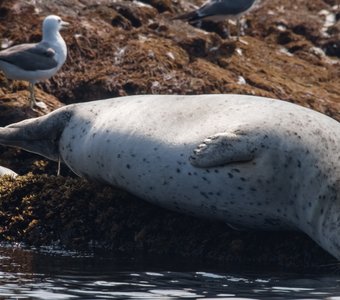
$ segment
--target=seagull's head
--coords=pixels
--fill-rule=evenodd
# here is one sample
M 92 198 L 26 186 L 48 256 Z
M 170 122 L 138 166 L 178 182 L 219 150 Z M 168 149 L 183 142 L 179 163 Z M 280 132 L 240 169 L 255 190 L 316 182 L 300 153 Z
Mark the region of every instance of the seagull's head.
M 50 15 L 46 17 L 43 22 L 43 32 L 57 32 L 66 27 L 70 24 L 69 23 L 62 20 L 59 16 L 54 15 Z

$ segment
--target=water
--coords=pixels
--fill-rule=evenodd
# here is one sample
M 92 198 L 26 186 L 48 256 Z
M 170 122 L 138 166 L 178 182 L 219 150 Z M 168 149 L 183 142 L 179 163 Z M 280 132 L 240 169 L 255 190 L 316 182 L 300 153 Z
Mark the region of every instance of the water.
M 177 267 L 165 262 L 150 263 L 142 260 L 138 261 L 131 259 L 114 259 L 99 255 L 81 255 L 77 253 L 51 251 L 47 249 L 43 251 L 33 251 L 11 246 L 0 246 L 0 299 L 166 299 L 221 299 L 315 299 L 340 300 L 340 276 L 332 274 L 327 275 L 315 274 L 286 274 L 262 272 L 230 271 L 226 270 L 212 271 L 199 267 L 182 265 Z

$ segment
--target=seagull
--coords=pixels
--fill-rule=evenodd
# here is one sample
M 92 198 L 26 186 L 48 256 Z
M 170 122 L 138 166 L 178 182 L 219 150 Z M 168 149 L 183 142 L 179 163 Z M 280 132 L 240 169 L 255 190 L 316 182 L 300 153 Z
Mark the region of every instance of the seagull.
M 251 9 L 256 0 L 209 0 L 196 10 L 184 14 L 176 17 L 173 19 L 179 19 L 188 21 L 190 23 L 194 23 L 198 22 L 202 20 L 208 20 L 216 22 L 222 21 L 226 19 L 231 19 L 236 18 L 237 22 L 237 40 L 239 40 L 240 34 L 240 19 L 242 15 L 243 15 Z
M 7 78 L 17 80 L 24 80 L 29 82 L 30 100 L 30 106 L 33 110 L 34 105 L 43 108 L 47 106 L 42 102 L 36 102 L 35 97 L 34 86 L 36 82 L 50 78 L 61 68 L 65 61 L 67 56 L 67 49 L 66 44 L 59 32 L 63 28 L 69 25 L 69 23 L 65 22 L 59 17 L 55 15 L 49 15 L 44 19 L 42 27 L 42 40 L 38 43 L 30 43 L 17 45 L 0 51 L 0 70 L 2 70 Z

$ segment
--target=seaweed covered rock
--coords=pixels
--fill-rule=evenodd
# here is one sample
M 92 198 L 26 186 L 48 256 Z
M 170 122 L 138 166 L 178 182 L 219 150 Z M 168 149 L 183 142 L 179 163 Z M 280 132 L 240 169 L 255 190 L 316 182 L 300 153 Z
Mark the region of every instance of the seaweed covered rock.
M 126 255 L 145 255 L 177 258 L 229 265 L 237 264 L 269 266 L 279 268 L 300 269 L 318 267 L 334 260 L 307 237 L 299 233 L 287 232 L 282 233 L 237 231 L 231 229 L 225 224 L 178 214 L 152 205 L 134 197 L 125 192 L 110 187 L 88 182 L 83 179 L 29 174 L 15 179 L 8 176 L 0 177 L 0 239 L 15 242 L 23 242 L 35 246 L 56 244 L 73 249 L 90 249 L 94 247 Z

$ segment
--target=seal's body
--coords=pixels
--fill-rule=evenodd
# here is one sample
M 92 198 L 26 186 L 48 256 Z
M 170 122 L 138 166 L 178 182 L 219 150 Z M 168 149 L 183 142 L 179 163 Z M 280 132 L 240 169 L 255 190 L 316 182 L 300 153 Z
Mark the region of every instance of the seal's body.
M 0 129 L 0 144 L 15 145 L 55 160 L 60 158 L 79 176 L 102 181 L 126 190 L 146 200 L 177 211 L 221 220 L 244 227 L 269 229 L 294 228 L 303 230 L 327 250 L 340 259 L 340 174 L 340 123 L 320 113 L 286 102 L 260 97 L 233 95 L 171 96 L 146 95 L 110 99 L 66 106 L 40 118 L 28 120 Z

